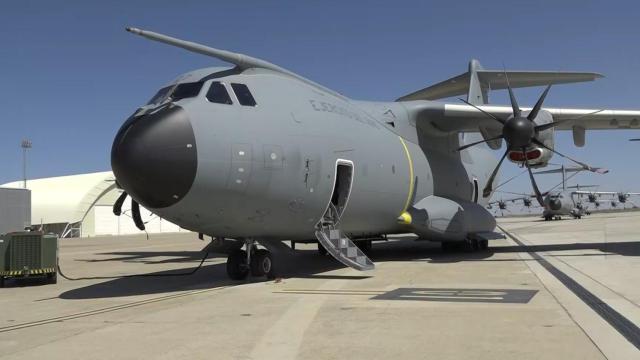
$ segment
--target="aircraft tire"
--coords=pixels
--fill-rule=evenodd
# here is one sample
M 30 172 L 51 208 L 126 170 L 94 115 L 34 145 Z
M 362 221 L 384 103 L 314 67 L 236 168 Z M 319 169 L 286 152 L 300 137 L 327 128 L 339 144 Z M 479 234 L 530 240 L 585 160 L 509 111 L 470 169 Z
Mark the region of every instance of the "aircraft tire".
M 245 280 L 249 273 L 249 269 L 246 263 L 247 253 L 243 250 L 239 249 L 230 253 L 227 259 L 226 269 L 229 277 L 233 280 Z
M 257 277 L 265 276 L 269 277 L 273 277 L 273 259 L 270 252 L 264 249 L 257 249 L 252 255 L 250 267 L 251 269 L 251 275 Z
M 464 250 L 471 252 L 475 252 L 479 250 L 480 249 L 478 240 L 476 239 L 471 239 L 464 243 L 463 248 L 464 246 Z
M 488 248 L 488 240 L 484 239 L 478 241 L 480 251 L 481 250 L 487 250 Z

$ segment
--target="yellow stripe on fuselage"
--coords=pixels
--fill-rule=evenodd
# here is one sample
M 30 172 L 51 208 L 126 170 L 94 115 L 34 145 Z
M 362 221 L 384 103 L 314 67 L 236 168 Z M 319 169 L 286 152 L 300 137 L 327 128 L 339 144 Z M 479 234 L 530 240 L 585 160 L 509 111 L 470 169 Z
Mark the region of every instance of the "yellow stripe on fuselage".
M 406 156 L 408 161 L 410 181 L 409 182 L 409 189 L 406 201 L 404 206 L 401 212 L 401 214 L 405 212 L 409 208 L 411 200 L 412 195 L 414 190 L 414 172 L 412 159 L 408 148 L 403 138 L 399 136 L 398 137 L 405 151 Z

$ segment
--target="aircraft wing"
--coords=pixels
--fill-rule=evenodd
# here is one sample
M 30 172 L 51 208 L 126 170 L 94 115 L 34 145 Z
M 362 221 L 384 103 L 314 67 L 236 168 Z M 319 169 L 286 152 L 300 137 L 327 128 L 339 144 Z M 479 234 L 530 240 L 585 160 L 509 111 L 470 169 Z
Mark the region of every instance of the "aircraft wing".
M 615 192 L 611 192 L 595 191 L 585 191 L 577 190 L 572 192 L 574 194 L 591 195 L 589 194 L 600 195 L 616 195 L 619 193 Z
M 437 103 L 426 101 L 408 101 L 403 103 L 413 120 L 419 123 L 426 124 L 441 132 L 476 132 L 481 128 L 493 128 L 497 130 L 501 129 L 501 124 L 485 115 L 474 107 L 464 104 Z M 575 127 L 591 130 L 620 129 L 640 129 L 640 110 L 611 110 L 587 109 L 542 108 L 552 114 L 555 122 L 563 122 L 554 128 L 558 130 L 571 130 Z M 512 110 L 510 106 L 478 105 L 480 109 L 498 118 L 505 119 L 512 115 Z M 522 108 L 522 111 L 528 111 L 532 108 Z

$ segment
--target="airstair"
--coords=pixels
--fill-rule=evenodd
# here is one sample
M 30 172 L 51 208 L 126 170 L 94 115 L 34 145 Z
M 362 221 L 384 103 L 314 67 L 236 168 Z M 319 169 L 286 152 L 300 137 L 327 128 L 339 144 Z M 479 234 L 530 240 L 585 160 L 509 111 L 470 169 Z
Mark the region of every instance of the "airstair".
M 318 241 L 333 257 L 345 265 L 360 271 L 370 270 L 374 269 L 374 264 L 354 243 L 350 238 L 343 233 L 339 227 L 339 213 L 334 204 L 330 202 L 329 206 L 322 219 L 317 225 L 315 234 Z

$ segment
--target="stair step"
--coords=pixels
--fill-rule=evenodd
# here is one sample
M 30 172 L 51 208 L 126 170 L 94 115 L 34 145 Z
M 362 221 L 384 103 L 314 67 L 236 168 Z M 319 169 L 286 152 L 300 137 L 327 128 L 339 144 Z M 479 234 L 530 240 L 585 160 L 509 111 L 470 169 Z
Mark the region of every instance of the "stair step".
M 316 231 L 316 237 L 321 244 L 332 256 L 345 265 L 355 269 L 362 271 L 374 269 L 375 265 L 348 237 L 344 235 L 340 229 L 331 229 L 324 227 L 321 229 Z

